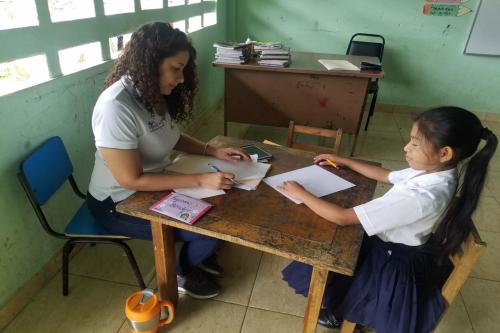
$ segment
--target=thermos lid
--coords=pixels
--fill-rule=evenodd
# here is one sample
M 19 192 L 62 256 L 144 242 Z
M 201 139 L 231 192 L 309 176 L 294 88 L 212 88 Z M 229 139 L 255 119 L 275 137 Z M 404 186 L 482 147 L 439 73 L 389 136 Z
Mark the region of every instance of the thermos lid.
M 159 314 L 160 308 L 157 297 L 151 289 L 145 289 L 145 290 L 136 292 L 129 297 L 126 302 L 125 311 L 126 315 L 129 320 L 138 322 L 150 320 Z

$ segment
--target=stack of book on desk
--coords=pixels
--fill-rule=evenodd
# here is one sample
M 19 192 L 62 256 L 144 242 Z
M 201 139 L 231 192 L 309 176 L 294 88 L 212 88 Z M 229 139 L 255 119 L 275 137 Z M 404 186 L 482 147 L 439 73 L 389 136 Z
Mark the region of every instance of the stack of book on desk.
M 215 59 L 214 63 L 221 64 L 242 64 L 248 61 L 251 57 L 251 49 L 249 45 L 245 43 L 227 42 L 217 42 L 212 45 L 216 48 Z
M 284 47 L 281 43 L 276 42 L 264 43 L 255 42 L 254 46 L 254 50 L 258 57 L 257 63 L 262 66 L 281 67 L 285 67 L 289 66 L 290 62 L 290 52 L 289 48 Z

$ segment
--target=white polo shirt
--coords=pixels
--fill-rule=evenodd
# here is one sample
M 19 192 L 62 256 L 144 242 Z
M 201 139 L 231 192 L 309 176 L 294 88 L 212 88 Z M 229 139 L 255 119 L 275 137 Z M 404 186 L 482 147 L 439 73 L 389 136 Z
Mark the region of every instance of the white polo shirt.
M 169 157 L 180 136 L 180 131 L 177 125 L 167 113 L 164 120 L 160 115 L 150 113 L 135 97 L 135 88 L 123 77 L 107 88 L 99 97 L 94 108 L 92 119 L 92 126 L 97 150 L 95 154 L 95 162 L 89 187 L 89 191 L 92 196 L 101 201 L 110 196 L 113 201 L 117 202 L 125 199 L 136 191 L 121 187 L 113 176 L 98 148 L 131 149 L 138 149 L 144 172 L 161 172 L 170 162 Z
M 353 208 L 365 231 L 369 236 L 376 235 L 384 241 L 405 244 L 411 246 L 417 246 L 425 243 L 440 221 L 447 207 L 455 193 L 458 179 L 456 169 L 452 169 L 428 174 L 422 174 L 422 170 L 408 169 L 391 172 L 388 179 L 394 186 L 383 196 Z

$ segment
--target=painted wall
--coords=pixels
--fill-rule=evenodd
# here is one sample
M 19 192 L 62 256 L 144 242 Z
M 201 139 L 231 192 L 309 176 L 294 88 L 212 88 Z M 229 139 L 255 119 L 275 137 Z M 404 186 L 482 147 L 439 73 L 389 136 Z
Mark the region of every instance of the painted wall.
M 108 51 L 104 49 L 103 56 L 109 60 L 98 66 L 71 75 L 61 76 L 58 63 L 52 60 L 49 67 L 56 78 L 50 81 L 0 98 L 0 210 L 2 214 L 0 225 L 0 306 L 43 267 L 62 248 L 63 242 L 47 235 L 38 224 L 36 217 L 16 177 L 20 163 L 31 151 L 53 135 L 62 136 L 74 165 L 76 179 L 81 189 L 86 190 L 92 170 L 94 151 L 90 122 L 93 105 L 102 89 L 102 83 L 111 65 Z M 219 102 L 223 94 L 223 72 L 210 66 L 213 59 L 213 41 L 226 39 L 225 1 L 205 2 L 199 4 L 104 17 L 99 15 L 102 10 L 102 1 L 95 0 L 97 18 L 54 24 L 50 23 L 45 0 L 38 1 L 40 26 L 0 31 L 0 62 L 29 56 L 40 51 L 55 54 L 60 49 L 97 40 L 102 41 L 104 46 L 108 37 L 131 31 L 143 23 L 155 20 L 175 21 L 188 18 L 213 9 L 217 6 L 218 24 L 193 33 L 191 37 L 197 50 L 200 81 L 199 112 L 205 112 Z M 71 189 L 68 185 L 51 200 L 46 213 L 55 228 L 63 229 L 66 222 L 81 202 L 70 193 Z M 136 9 L 141 8 L 136 0 Z
M 358 32 L 382 34 L 386 40 L 386 46 L 383 63 L 386 77 L 380 81 L 379 103 L 425 107 L 435 105 L 454 104 L 476 111 L 500 113 L 500 57 L 491 57 L 464 55 L 463 51 L 472 25 L 479 0 L 471 0 L 463 4 L 475 11 L 460 17 L 448 17 L 426 16 L 422 15 L 423 0 L 410 1 L 390 0 L 367 1 L 363 0 L 265 0 L 237 1 L 233 0 L 230 5 L 235 15 L 228 18 L 229 31 L 234 30 L 233 38 L 243 41 L 249 34 L 254 40 L 265 41 L 282 41 L 293 50 L 344 54 L 351 36 Z

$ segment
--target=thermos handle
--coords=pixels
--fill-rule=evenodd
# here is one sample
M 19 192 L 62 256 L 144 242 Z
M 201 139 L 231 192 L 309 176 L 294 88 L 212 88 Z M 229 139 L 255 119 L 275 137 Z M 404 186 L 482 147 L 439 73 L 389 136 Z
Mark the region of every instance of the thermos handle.
M 162 307 L 166 307 L 168 312 L 168 316 L 164 319 L 159 322 L 159 327 L 169 324 L 173 321 L 174 317 L 174 307 L 172 303 L 170 301 L 166 300 L 160 300 L 159 302 L 161 306 Z

